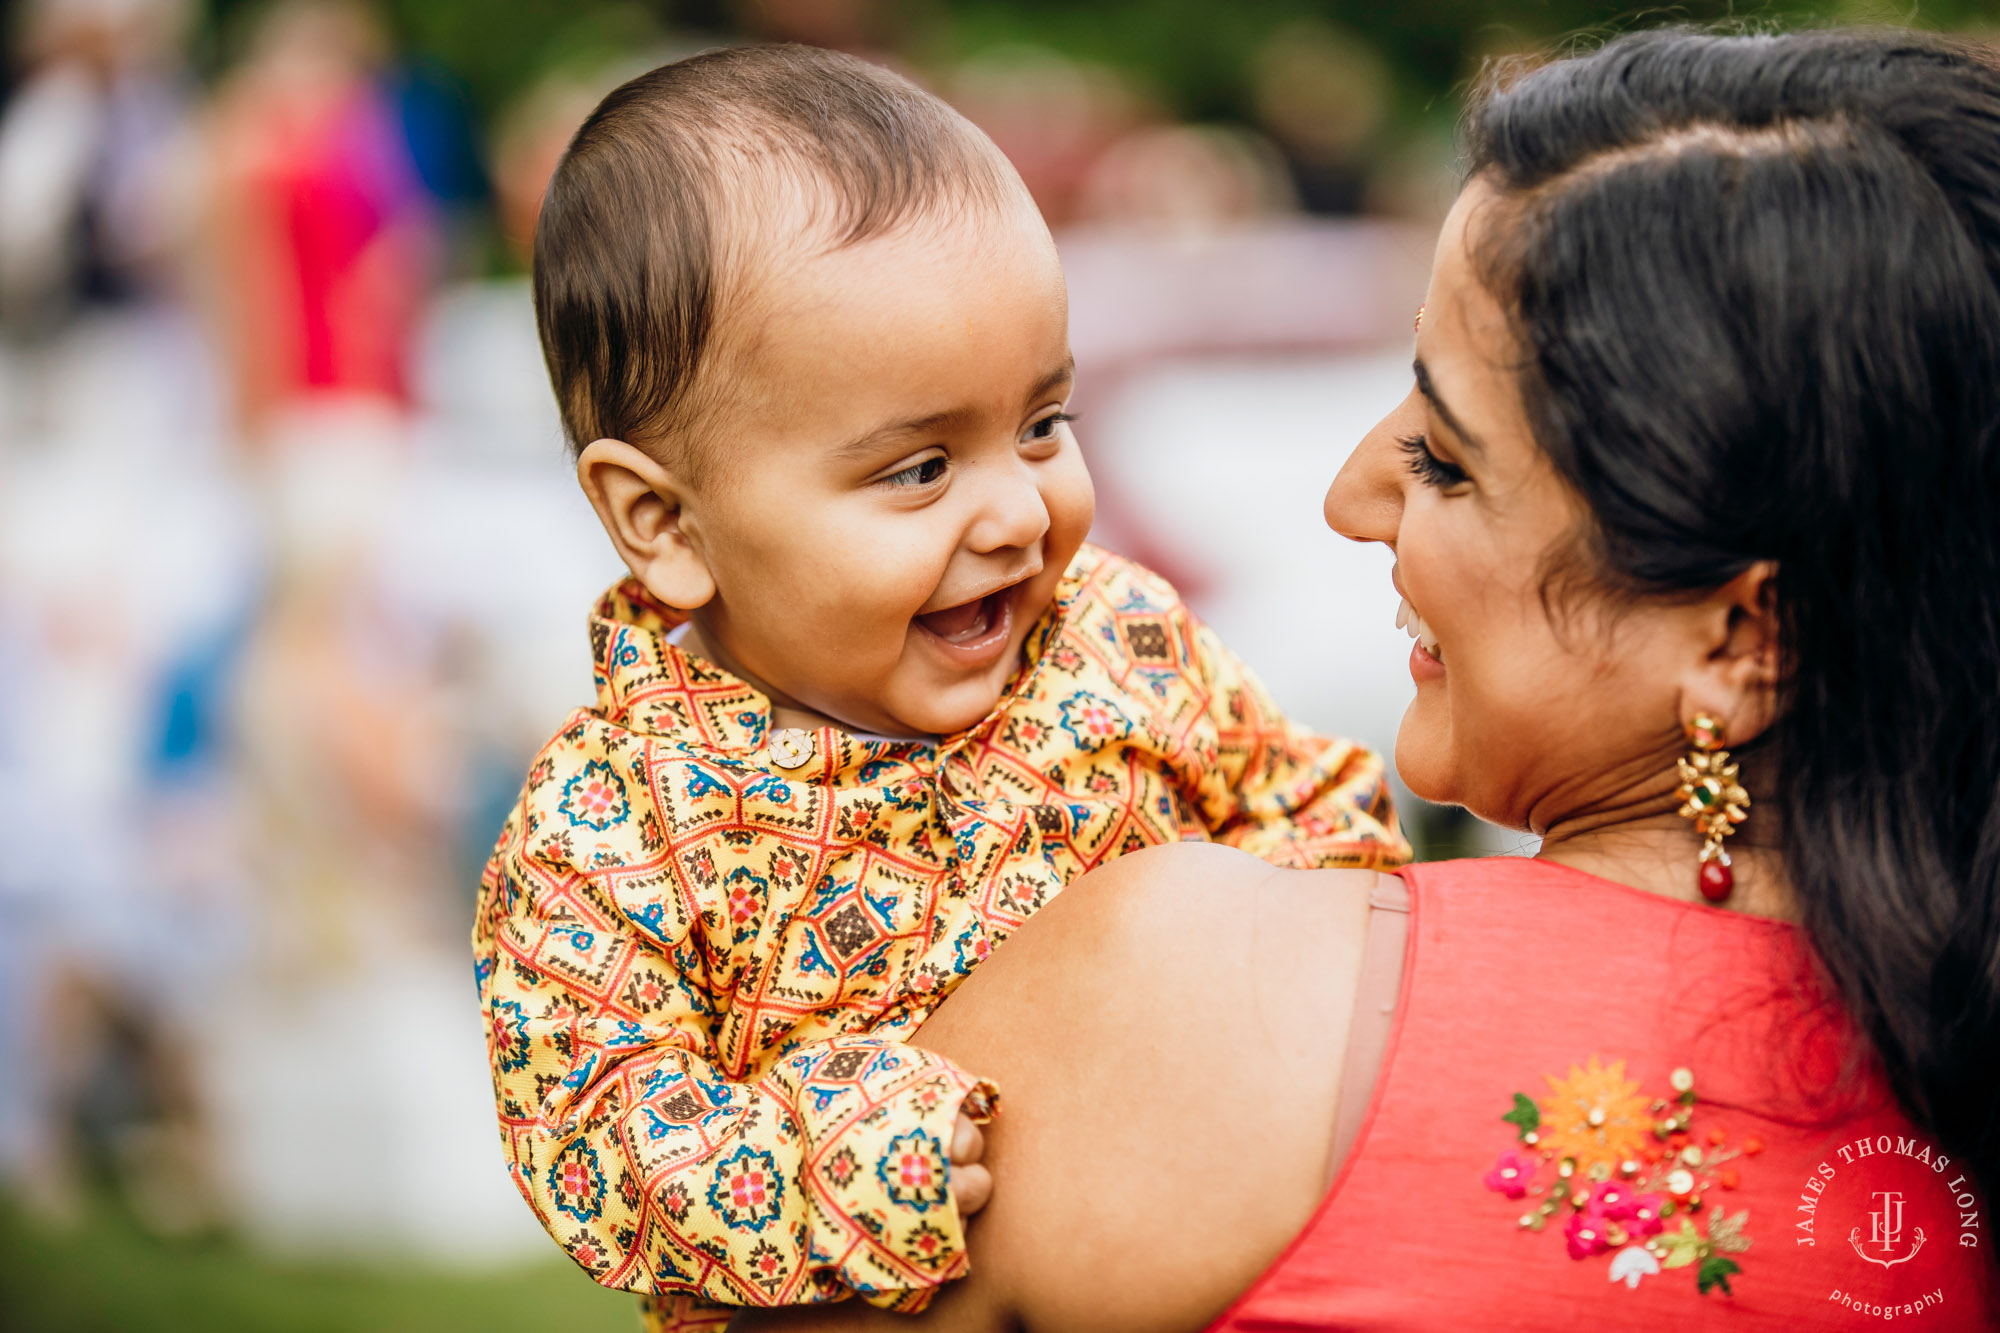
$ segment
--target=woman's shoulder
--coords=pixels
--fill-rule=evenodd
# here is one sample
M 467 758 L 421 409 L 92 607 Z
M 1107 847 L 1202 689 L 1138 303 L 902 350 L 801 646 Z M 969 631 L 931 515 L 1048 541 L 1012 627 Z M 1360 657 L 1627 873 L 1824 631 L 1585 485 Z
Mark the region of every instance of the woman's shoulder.
M 1202 1327 L 1266 1266 L 1311 1215 L 1323 1188 L 1374 872 L 1281 871 L 1227 848 L 1183 843 L 1129 856 L 1076 883 L 996 953 L 927 1024 L 916 1040 L 1001 1083 L 1003 1111 L 988 1137 L 997 1191 L 970 1237 L 976 1277 L 966 1305 L 1001 1305 L 1029 1329 Z
M 1228 847 L 1188 842 L 1136 852 L 1084 876 L 1041 910 L 969 977 L 912 1039 L 1000 1085 L 1000 1114 L 988 1128 L 986 1160 L 996 1179 L 993 1201 L 970 1223 L 971 1276 L 943 1291 L 918 1326 L 941 1329 L 1200 1329 L 1258 1276 L 1307 1221 L 1321 1198 L 1375 871 L 1283 871 Z M 759 1315 L 743 1326 L 827 1329 L 909 1327 L 910 1317 L 882 1315 L 850 1302 L 840 1310 Z

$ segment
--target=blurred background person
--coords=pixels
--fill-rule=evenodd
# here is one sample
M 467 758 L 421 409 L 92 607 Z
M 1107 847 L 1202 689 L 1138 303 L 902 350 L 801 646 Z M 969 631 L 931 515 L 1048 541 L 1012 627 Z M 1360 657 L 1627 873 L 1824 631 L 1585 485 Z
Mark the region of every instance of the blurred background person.
M 210 115 L 214 180 L 211 217 L 214 295 L 239 421 L 247 439 L 262 443 L 285 410 L 353 403 L 401 414 L 410 404 L 408 348 L 436 262 L 437 219 L 393 103 L 382 83 L 388 53 L 385 35 L 367 7 L 342 0 L 287 0 L 262 19 L 245 59 L 220 88 Z
M 170 268 L 186 201 L 173 174 L 197 91 L 183 53 L 193 9 L 184 0 L 37 0 L 22 12 L 20 39 L 20 80 L 0 117 L 0 319 L 19 341 L 43 336 L 88 305 L 123 305 L 159 296 L 173 282 Z

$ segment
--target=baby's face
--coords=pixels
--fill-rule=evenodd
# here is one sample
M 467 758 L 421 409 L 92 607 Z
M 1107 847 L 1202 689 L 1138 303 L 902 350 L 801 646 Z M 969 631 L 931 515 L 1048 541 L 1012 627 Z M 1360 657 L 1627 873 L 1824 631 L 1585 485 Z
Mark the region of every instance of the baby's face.
M 1073 383 L 1064 282 L 1053 245 L 1040 219 L 1025 206 L 998 216 L 948 216 L 764 273 L 714 369 L 717 406 L 699 426 L 716 458 L 681 523 L 708 566 L 717 594 L 695 614 L 701 635 L 727 665 L 764 687 L 774 700 L 864 729 L 899 734 L 946 734 L 976 724 L 993 706 L 1093 517 L 1093 488 L 1063 411 Z

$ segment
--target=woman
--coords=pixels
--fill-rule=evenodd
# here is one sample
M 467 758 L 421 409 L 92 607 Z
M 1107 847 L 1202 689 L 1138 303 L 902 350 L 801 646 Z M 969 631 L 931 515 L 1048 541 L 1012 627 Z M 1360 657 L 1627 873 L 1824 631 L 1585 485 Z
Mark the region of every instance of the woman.
M 970 1235 L 975 1272 L 924 1317 L 936 1328 L 1230 1329 L 1842 1326 L 1858 1317 L 1949 1329 L 1996 1326 L 1988 1213 L 2000 1159 L 2000 323 L 2000 75 L 1985 57 L 1925 37 L 1849 32 L 1737 39 L 1672 32 L 1635 36 L 1497 84 L 1472 112 L 1472 174 L 1444 229 L 1416 345 L 1416 389 L 1357 449 L 1325 499 L 1332 527 L 1392 547 L 1417 646 L 1396 761 L 1413 792 L 1543 836 L 1539 858 L 1419 865 L 1395 879 L 1358 872 L 1277 872 L 1215 847 L 1160 848 L 1101 870 L 1031 922 L 924 1027 L 925 1042 L 1002 1082 L 1006 1111 L 989 1133 L 994 1196 Z M 782 1321 L 833 1327 L 887 1321 L 853 1304 Z

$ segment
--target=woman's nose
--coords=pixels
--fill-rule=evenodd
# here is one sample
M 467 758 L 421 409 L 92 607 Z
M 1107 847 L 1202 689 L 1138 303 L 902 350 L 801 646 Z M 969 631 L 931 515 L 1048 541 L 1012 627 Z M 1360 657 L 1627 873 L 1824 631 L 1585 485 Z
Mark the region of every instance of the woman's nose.
M 1379 541 L 1393 545 L 1399 530 L 1407 471 L 1401 464 L 1400 441 L 1423 431 L 1423 401 L 1414 386 L 1407 397 L 1367 433 L 1344 464 L 1327 491 L 1323 507 L 1326 522 L 1335 531 L 1354 541 Z

